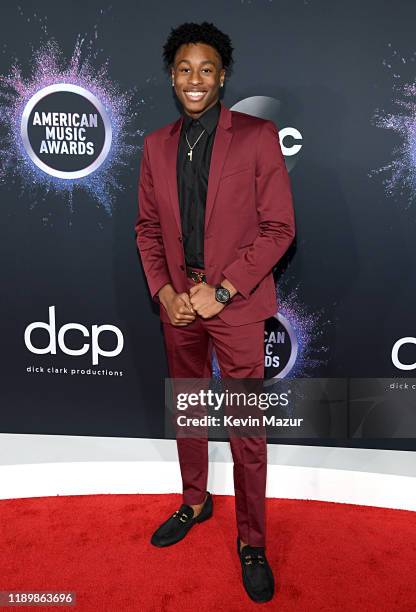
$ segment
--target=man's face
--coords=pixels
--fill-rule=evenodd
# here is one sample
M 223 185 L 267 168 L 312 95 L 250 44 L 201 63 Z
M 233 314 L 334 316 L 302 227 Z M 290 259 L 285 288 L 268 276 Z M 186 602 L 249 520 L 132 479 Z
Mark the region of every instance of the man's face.
M 175 92 L 185 111 L 189 115 L 196 118 L 206 110 L 214 105 L 219 97 L 220 84 L 224 79 L 225 71 L 222 67 L 221 58 L 215 48 L 203 43 L 182 44 L 176 53 L 171 73 L 174 84 Z

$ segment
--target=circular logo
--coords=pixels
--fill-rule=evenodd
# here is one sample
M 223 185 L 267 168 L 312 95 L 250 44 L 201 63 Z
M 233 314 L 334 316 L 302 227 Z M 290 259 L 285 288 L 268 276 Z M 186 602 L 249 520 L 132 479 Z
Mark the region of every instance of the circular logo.
M 264 119 L 272 120 L 277 126 L 279 130 L 279 138 L 282 152 L 285 158 L 286 167 L 289 173 L 294 168 L 298 160 L 299 154 L 302 147 L 302 135 L 298 129 L 293 126 L 287 125 L 287 122 L 281 110 L 281 104 L 279 100 L 268 96 L 253 96 L 242 100 L 232 106 L 232 110 L 258 117 Z
M 267 319 L 265 325 L 265 385 L 267 380 L 280 379 L 285 377 L 290 371 L 295 363 L 298 351 L 298 342 L 294 331 L 288 320 L 282 314 L 277 313 L 274 317 Z
M 99 168 L 106 158 L 111 147 L 112 135 L 111 123 L 104 107 L 94 94 L 80 86 L 69 84 L 55 84 L 40 90 L 29 100 L 24 109 L 21 122 L 21 135 L 25 149 L 32 161 L 43 171 L 55 177 L 66 179 L 77 179 L 87 176 Z

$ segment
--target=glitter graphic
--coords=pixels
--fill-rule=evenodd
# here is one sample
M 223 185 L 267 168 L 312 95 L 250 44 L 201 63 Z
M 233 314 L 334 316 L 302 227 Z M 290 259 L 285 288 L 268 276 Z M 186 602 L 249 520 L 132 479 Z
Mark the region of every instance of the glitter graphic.
M 413 203 L 416 191 L 416 84 L 414 80 L 407 83 L 403 82 L 405 78 L 401 73 L 402 69 L 415 60 L 416 51 L 410 59 L 401 56 L 398 51 L 391 48 L 391 43 L 388 44 L 391 49 L 391 58 L 382 62 L 384 67 L 391 72 L 391 76 L 396 81 L 393 85 L 393 100 L 394 112 L 387 112 L 383 110 L 377 109 L 374 115 L 373 122 L 378 127 L 391 130 L 399 136 L 400 141 L 398 145 L 393 148 L 391 161 L 383 166 L 370 172 L 368 176 L 384 175 L 383 182 L 387 196 L 397 194 L 407 202 L 407 208 Z
M 42 188 L 48 193 L 61 193 L 65 195 L 71 210 L 73 209 L 73 196 L 76 189 L 84 190 L 103 206 L 107 213 L 111 214 L 115 194 L 122 189 L 119 177 L 121 170 L 127 166 L 130 155 L 137 151 L 138 146 L 128 142 L 130 137 L 144 134 L 137 130 L 134 134 L 128 130 L 129 124 L 138 113 L 132 111 L 134 92 L 121 92 L 117 85 L 108 77 L 108 60 L 98 67 L 93 64 L 97 56 L 87 44 L 83 50 L 85 39 L 78 37 L 71 57 L 66 62 L 57 42 L 52 39 L 43 44 L 40 50 L 34 51 L 30 77 L 24 78 L 22 69 L 16 60 L 8 76 L 0 76 L 0 122 L 6 131 L 0 146 L 0 158 L 1 162 L 0 179 L 3 182 L 20 178 L 23 190 L 33 191 Z M 68 84 L 81 87 L 97 98 L 105 109 L 111 123 L 112 135 L 111 147 L 105 160 L 98 169 L 87 176 L 75 179 L 64 179 L 53 176 L 39 168 L 29 157 L 23 145 L 21 135 L 21 122 L 24 109 L 33 96 L 42 89 L 56 84 Z M 137 102 L 133 105 L 137 108 Z
M 295 335 L 297 343 L 297 351 L 296 360 L 286 378 L 290 379 L 311 377 L 318 367 L 327 365 L 328 360 L 326 356 L 329 350 L 327 346 L 323 345 L 321 339 L 324 335 L 328 325 L 332 322 L 325 318 L 324 310 L 311 312 L 298 298 L 298 285 L 288 292 L 284 289 L 276 289 L 279 303 L 279 312 L 290 324 Z M 221 374 L 217 358 L 214 351 L 212 359 L 212 365 L 213 379 L 221 380 Z
M 322 344 L 321 340 L 330 321 L 325 319 L 324 310 L 311 312 L 309 308 L 302 304 L 298 298 L 298 286 L 286 293 L 280 289 L 278 290 L 279 302 L 279 311 L 289 322 L 295 334 L 297 341 L 297 357 L 294 366 L 288 374 L 287 378 L 299 378 L 312 376 L 315 370 L 319 367 L 327 364 L 327 358 L 324 357 L 328 351 L 328 347 Z

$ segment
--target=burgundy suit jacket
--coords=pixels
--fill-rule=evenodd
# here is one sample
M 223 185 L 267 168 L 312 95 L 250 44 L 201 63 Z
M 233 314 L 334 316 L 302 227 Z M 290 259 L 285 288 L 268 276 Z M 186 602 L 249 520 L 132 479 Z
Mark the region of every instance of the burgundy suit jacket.
M 273 122 L 231 110 L 222 103 L 212 151 L 206 203 L 204 243 L 204 260 L 207 283 L 215 285 L 227 278 L 238 292 L 218 315 L 227 324 L 236 326 L 267 319 L 277 313 L 278 303 L 272 269 L 284 254 L 296 234 L 290 182 L 280 146 L 277 128 Z M 139 211 L 135 228 L 138 247 L 152 298 L 159 303 L 161 320 L 169 323 L 168 314 L 156 295 L 163 285 L 171 283 L 177 292 L 187 292 L 186 269 L 182 239 L 176 168 L 178 146 L 183 117 L 149 134 L 144 141 L 144 150 L 141 162 L 139 186 Z

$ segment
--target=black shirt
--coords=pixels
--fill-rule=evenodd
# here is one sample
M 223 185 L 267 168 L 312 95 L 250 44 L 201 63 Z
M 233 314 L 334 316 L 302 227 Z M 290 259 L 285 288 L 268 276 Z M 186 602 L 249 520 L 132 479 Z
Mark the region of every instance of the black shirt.
M 221 107 L 218 100 L 215 105 L 206 111 L 197 119 L 192 119 L 187 113 L 183 113 L 184 118 L 179 141 L 177 160 L 177 180 L 182 229 L 184 251 L 186 264 L 193 267 L 204 268 L 204 230 L 206 198 L 212 148 Z M 202 135 L 192 150 L 192 162 L 188 154 L 190 150 L 185 137 L 185 132 L 192 147 L 202 132 Z

